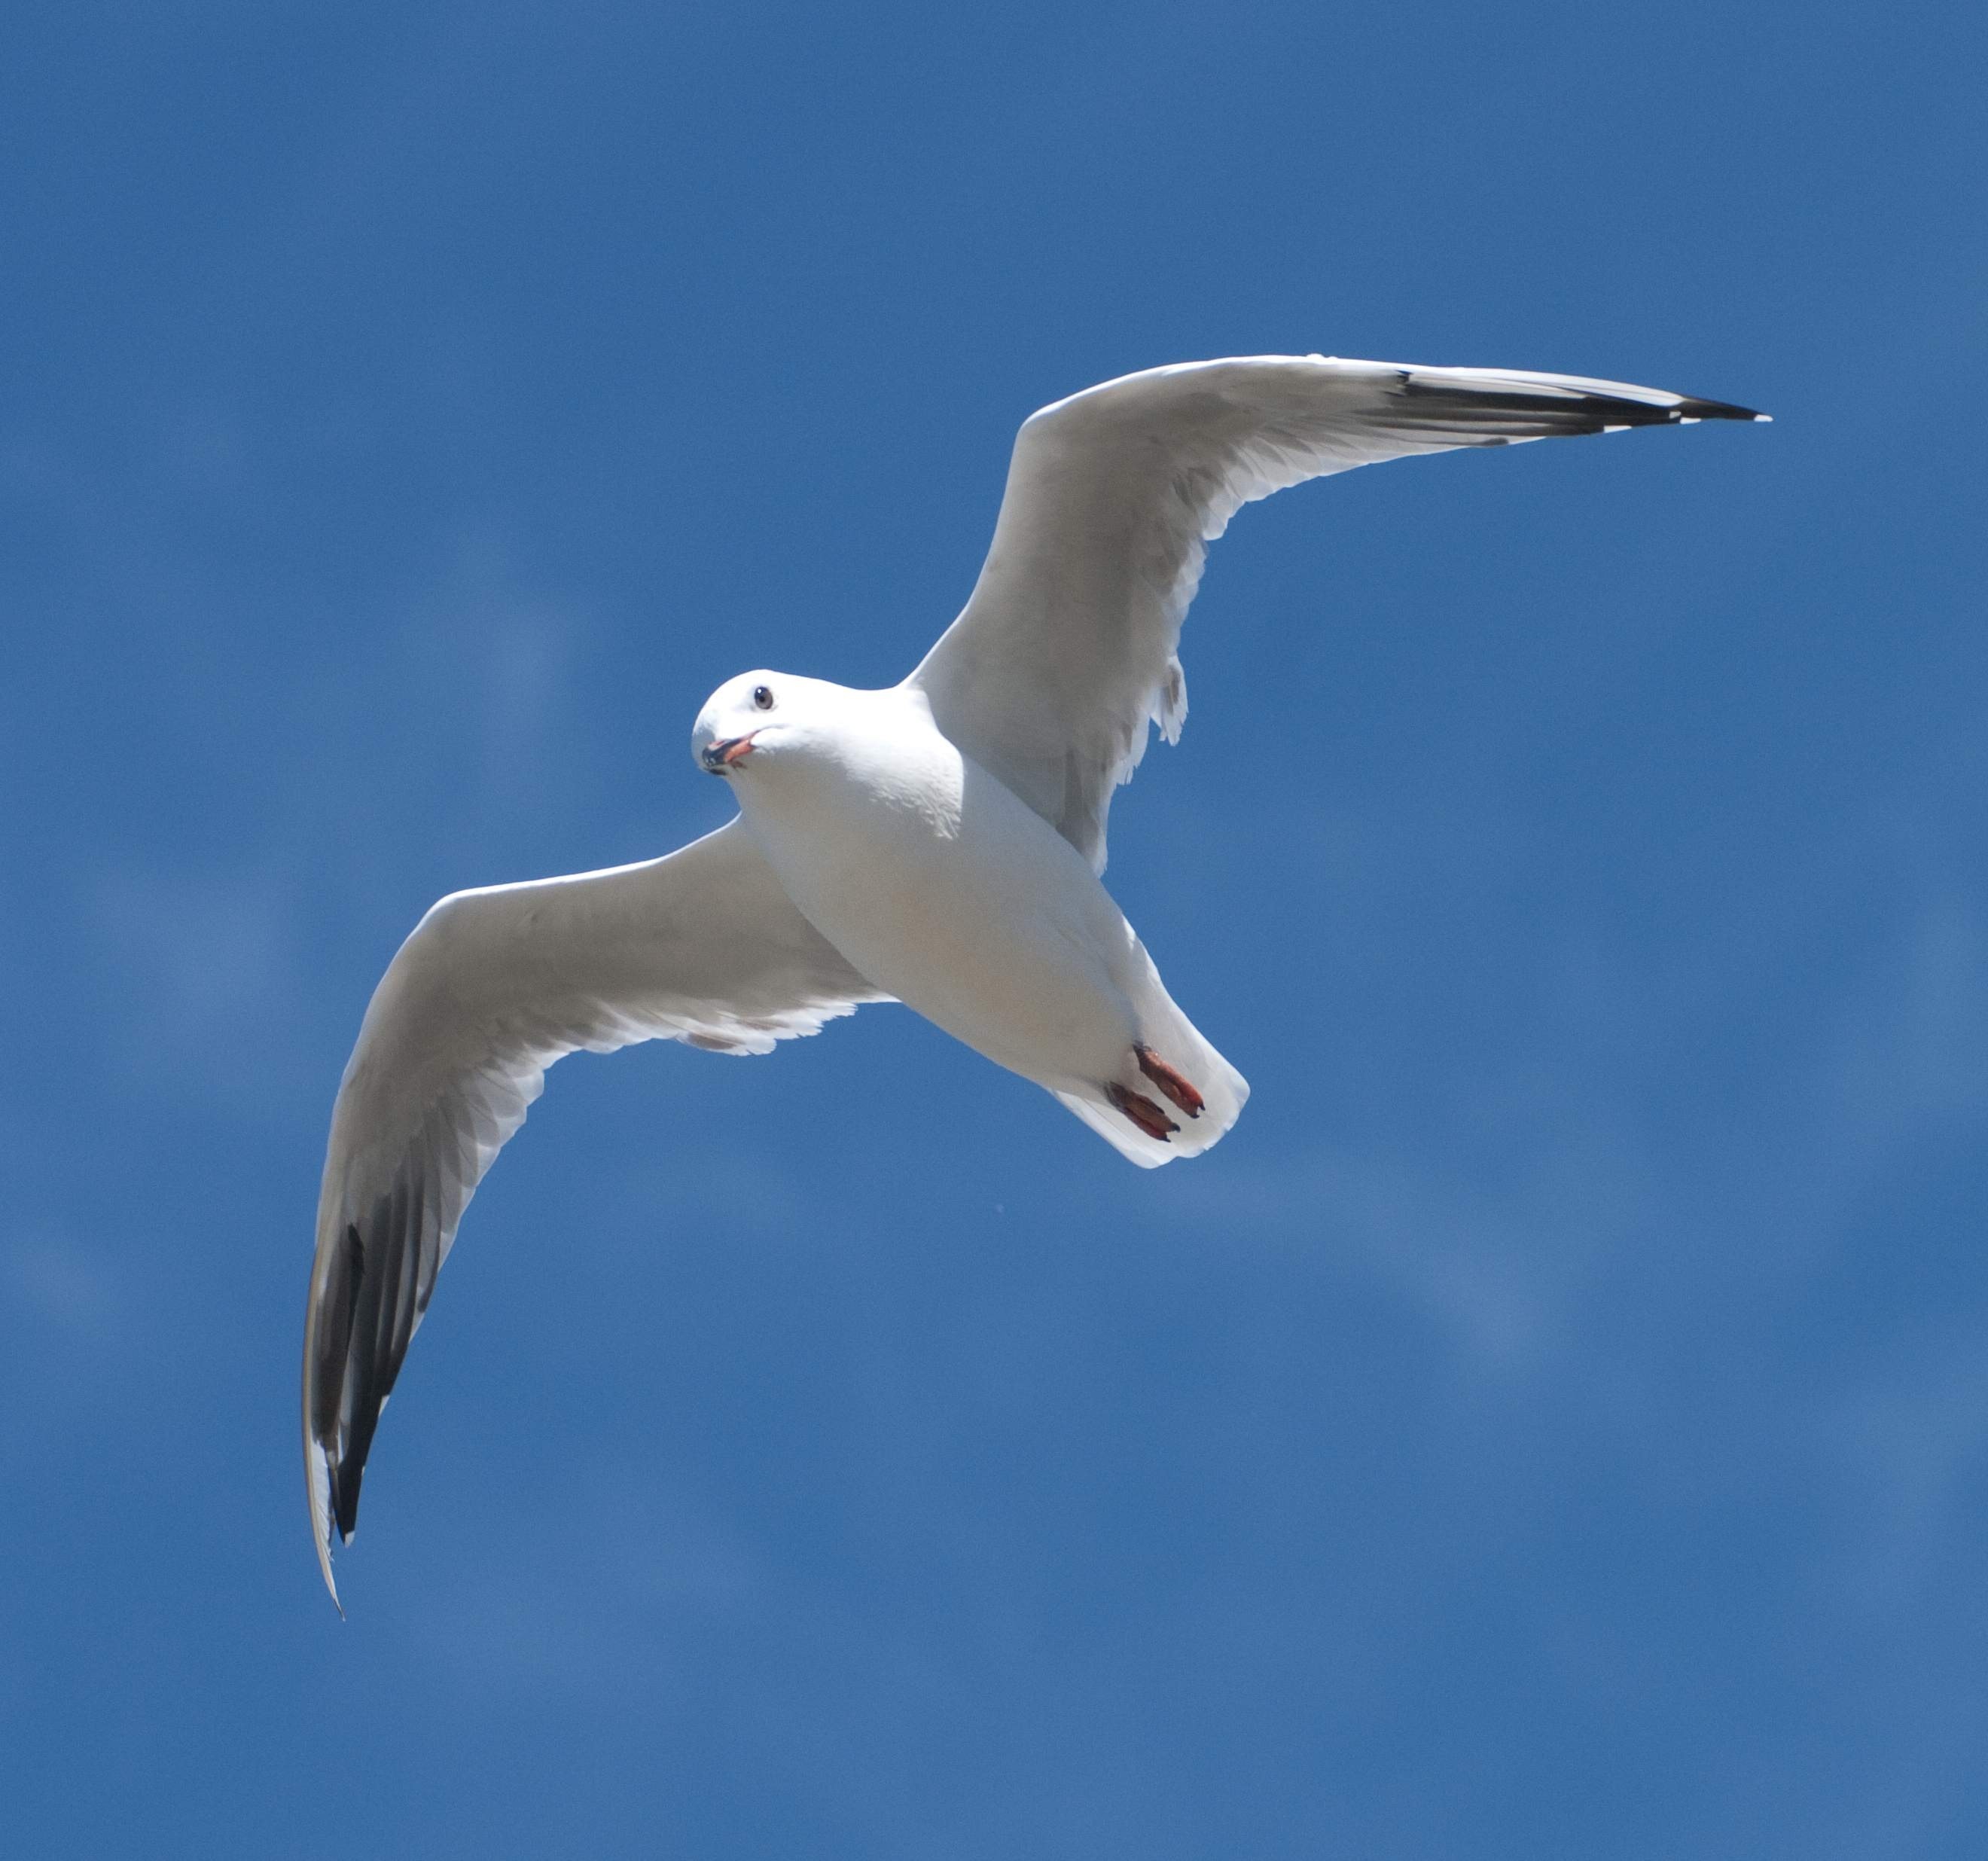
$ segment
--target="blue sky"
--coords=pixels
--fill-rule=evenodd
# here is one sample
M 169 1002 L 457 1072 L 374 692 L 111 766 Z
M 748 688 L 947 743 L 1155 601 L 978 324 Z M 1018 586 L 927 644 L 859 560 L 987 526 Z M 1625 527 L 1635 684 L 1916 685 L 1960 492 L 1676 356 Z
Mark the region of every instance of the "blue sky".
M 1977 1856 L 1988 1843 L 1988 631 L 1983 628 L 1983 24 L 1973 8 L 1455 6 L 641 7 L 566 5 L 18 8 L 0 80 L 0 612 L 7 1073 L 0 1125 L 0 1466 L 14 1528 L 0 1636 L 0 1772 L 11 1838 L 39 1856 L 624 1853 L 693 1857 Z M 908 670 L 972 584 L 1017 421 L 1043 401 L 1132 367 L 1233 352 L 1307 350 L 1607 374 L 1767 408 L 1775 426 L 1662 432 L 1362 471 L 1246 510 L 1215 552 L 1185 641 L 1193 717 L 1114 810 L 1111 884 L 1187 1010 L 1253 1081 L 1245 1120 L 1208 1159 L 1142 1175 L 1040 1095 L 893 1009 L 743 1064 L 668 1047 L 565 1064 L 474 1206 L 374 1453 L 340 1623 L 318 1587 L 297 1468 L 296 1373 L 314 1199 L 332 1094 L 372 983 L 426 904 L 451 888 L 642 858 L 716 824 L 725 798 L 688 763 L 689 722 L 722 678 L 759 663 L 871 684 Z

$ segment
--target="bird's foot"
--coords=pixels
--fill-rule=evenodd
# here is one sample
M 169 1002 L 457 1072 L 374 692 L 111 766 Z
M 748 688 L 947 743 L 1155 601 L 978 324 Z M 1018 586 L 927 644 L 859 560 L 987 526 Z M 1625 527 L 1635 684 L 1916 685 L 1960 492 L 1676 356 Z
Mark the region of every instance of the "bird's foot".
M 1132 1050 L 1141 1071 L 1172 1103 L 1191 1118 L 1198 1118 L 1205 1105 L 1202 1095 L 1185 1077 L 1160 1058 L 1143 1044 L 1136 1044 Z
M 1161 1107 L 1148 1098 L 1114 1082 L 1108 1082 L 1104 1089 L 1111 1104 L 1145 1134 L 1162 1142 L 1168 1142 L 1172 1135 L 1180 1127 L 1168 1118 Z

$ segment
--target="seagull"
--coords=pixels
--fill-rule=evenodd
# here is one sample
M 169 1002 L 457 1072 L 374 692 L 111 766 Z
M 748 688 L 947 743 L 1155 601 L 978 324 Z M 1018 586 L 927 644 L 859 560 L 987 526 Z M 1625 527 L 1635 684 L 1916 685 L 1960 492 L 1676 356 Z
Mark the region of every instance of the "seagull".
M 1239 1118 L 1249 1086 L 1171 998 L 1150 956 L 1102 884 L 1109 802 L 1141 760 L 1151 726 L 1176 741 L 1187 711 L 1178 641 L 1212 542 L 1242 505 L 1308 479 L 1406 455 L 1716 419 L 1765 421 L 1751 409 L 1638 386 L 1558 374 L 1413 366 L 1312 356 L 1236 358 L 1155 368 L 1103 383 L 1039 410 L 1019 428 L 989 553 L 965 608 L 901 684 L 871 691 L 762 669 L 720 685 L 696 717 L 691 747 L 698 766 L 731 786 L 739 810 L 725 827 L 661 858 L 598 871 L 457 892 L 431 907 L 398 950 L 370 1000 L 335 1102 L 319 1206 L 303 1362 L 303 1421 L 309 1507 L 321 1572 L 335 1605 L 332 1538 L 352 1538 L 363 1471 L 377 1423 L 473 1193 L 562 1056 L 667 1037 L 715 1054 L 759 1054 L 869 1003 L 900 1001 L 996 1064 L 1044 1088 L 1133 1163 L 1150 1168 L 1212 1147 Z

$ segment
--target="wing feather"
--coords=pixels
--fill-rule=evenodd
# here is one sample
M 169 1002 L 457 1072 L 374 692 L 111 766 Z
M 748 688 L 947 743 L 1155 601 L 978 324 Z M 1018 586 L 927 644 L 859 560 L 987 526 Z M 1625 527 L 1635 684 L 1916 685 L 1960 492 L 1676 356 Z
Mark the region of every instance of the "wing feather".
M 1712 418 L 1764 419 L 1750 410 L 1628 384 L 1510 371 L 1434 368 L 1315 357 L 1241 358 L 1155 369 L 1102 384 L 1036 412 L 1019 432 L 991 550 L 967 606 L 911 677 L 925 692 L 940 728 L 1050 822 L 1102 871 L 1110 798 L 1141 760 L 1151 725 L 1175 741 L 1187 711 L 1178 634 L 1201 577 L 1206 550 L 1241 506 L 1311 478 L 1412 455 Z
M 332 1596 L 331 1535 L 353 1536 L 363 1470 L 377 1423 L 476 1185 L 543 1089 L 544 1070 L 566 1054 L 670 1037 L 710 1050 L 759 1054 L 884 996 L 850 966 L 789 901 L 742 822 L 737 821 L 663 859 L 607 871 L 454 894 L 431 909 L 394 959 L 370 1003 L 335 1106 L 320 1197 L 306 1339 L 303 1413 L 307 1487 L 321 1566 Z

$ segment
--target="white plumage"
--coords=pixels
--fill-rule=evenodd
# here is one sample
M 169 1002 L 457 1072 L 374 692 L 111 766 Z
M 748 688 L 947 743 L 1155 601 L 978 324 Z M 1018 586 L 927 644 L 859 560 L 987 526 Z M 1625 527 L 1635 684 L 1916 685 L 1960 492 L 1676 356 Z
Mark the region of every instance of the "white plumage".
M 320 1197 L 303 1366 L 304 1446 L 313 1528 L 328 1588 L 333 1531 L 349 1539 L 373 1430 L 475 1186 L 563 1054 L 666 1037 L 722 1052 L 763 1053 L 865 1003 L 898 998 L 997 1063 L 1045 1087 L 1134 1162 L 1149 1166 L 1209 1148 L 1239 1115 L 1249 1088 L 1174 1004 L 1145 951 L 1101 884 L 1110 797 L 1141 760 L 1151 723 L 1173 741 L 1186 715 L 1178 636 L 1211 541 L 1242 504 L 1307 479 L 1410 454 L 1709 418 L 1764 419 L 1748 410 L 1638 387 L 1561 376 L 1270 356 L 1160 368 L 1102 384 L 1038 411 L 1020 429 L 990 553 L 965 608 L 902 685 L 871 692 L 765 672 L 721 686 L 697 719 L 693 753 L 738 789 L 740 817 L 666 858 L 611 871 L 455 894 L 430 910 L 394 959 L 370 1004 L 336 1100 Z

